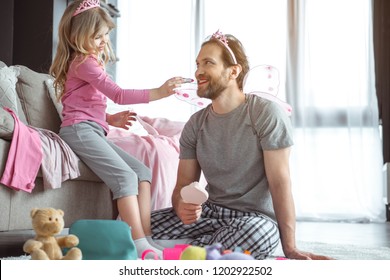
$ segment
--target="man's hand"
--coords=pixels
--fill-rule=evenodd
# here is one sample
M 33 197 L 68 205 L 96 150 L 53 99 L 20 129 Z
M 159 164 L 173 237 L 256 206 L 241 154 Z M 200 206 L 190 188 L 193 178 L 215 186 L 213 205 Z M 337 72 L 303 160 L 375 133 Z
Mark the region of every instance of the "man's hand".
M 172 194 L 172 205 L 177 215 L 181 220 L 185 224 L 191 224 L 197 221 L 201 216 L 202 210 L 202 206 L 196 202 L 188 203 L 184 201 L 181 195 L 181 191 L 184 187 L 189 185 L 193 182 L 198 182 L 200 178 L 201 170 L 198 161 L 195 159 L 180 159 L 178 169 L 178 177 L 177 182 Z
M 202 211 L 202 206 L 196 204 L 186 203 L 182 200 L 180 200 L 177 205 L 176 209 L 175 210 L 177 215 L 181 220 L 184 224 L 191 224 L 195 222 L 200 218 Z
M 313 254 L 313 253 L 301 251 L 297 249 L 295 249 L 289 252 L 285 252 L 286 257 L 290 259 L 305 260 L 332 260 L 333 258 L 326 256 Z
M 127 130 L 129 129 L 129 126 L 132 126 L 132 122 L 137 120 L 136 119 L 135 116 L 138 115 L 134 112 L 126 110 L 112 115 L 108 114 L 106 116 L 106 120 L 109 125 L 113 126 Z

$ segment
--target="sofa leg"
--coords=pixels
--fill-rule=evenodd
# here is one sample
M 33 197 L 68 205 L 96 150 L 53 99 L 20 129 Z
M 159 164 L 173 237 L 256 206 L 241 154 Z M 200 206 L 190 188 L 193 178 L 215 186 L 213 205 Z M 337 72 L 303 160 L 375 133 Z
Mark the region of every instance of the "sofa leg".
M 116 220 L 118 217 L 119 213 L 117 205 L 117 200 L 113 200 L 113 196 L 111 192 L 112 207 L 113 211 L 113 220 Z
M 386 205 L 386 221 L 389 222 L 390 222 L 390 203 Z

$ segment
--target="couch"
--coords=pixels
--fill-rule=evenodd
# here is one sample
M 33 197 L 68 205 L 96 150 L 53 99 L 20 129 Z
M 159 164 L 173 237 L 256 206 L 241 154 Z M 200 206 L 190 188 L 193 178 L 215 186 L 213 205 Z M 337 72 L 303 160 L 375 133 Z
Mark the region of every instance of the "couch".
M 48 189 L 45 185 L 41 168 L 35 181 L 35 187 L 31 193 L 13 190 L 0 183 L 0 234 L 31 229 L 31 220 L 29 214 L 31 208 L 49 206 L 63 209 L 65 213 L 65 228 L 78 219 L 108 219 L 117 218 L 118 214 L 115 204 L 112 203 L 111 194 L 107 186 L 86 166 L 79 161 L 80 176 L 74 179 L 64 181 L 58 189 Z M 7 107 L 13 110 L 21 121 L 31 127 L 48 129 L 56 134 L 59 130 L 62 105 L 56 101 L 52 80 L 49 75 L 35 72 L 24 66 L 7 66 L 0 61 L 0 179 L 3 173 L 8 157 L 9 148 L 13 138 L 14 120 L 10 114 L 1 107 Z M 152 210 L 160 209 L 171 206 L 171 195 L 176 182 L 176 177 L 179 159 L 179 139 L 185 122 L 175 121 L 160 117 L 154 118 L 137 115 L 138 120 L 127 130 L 111 127 L 107 137 L 111 141 L 136 158 L 141 161 L 151 169 L 153 177 L 151 185 L 151 202 Z M 130 109 L 125 106 L 113 106 L 110 113 Z M 190 106 L 186 103 L 181 103 L 185 106 Z M 172 101 L 178 101 L 174 97 Z
M 80 161 L 78 165 L 80 172 L 80 176 L 74 179 L 64 181 L 60 188 L 52 189 L 44 188 L 41 169 L 39 170 L 35 182 L 35 187 L 31 193 L 14 190 L 0 183 L 0 235 L 14 231 L 32 230 L 30 210 L 35 207 L 52 207 L 62 209 L 65 214 L 65 227 L 69 227 L 73 222 L 79 219 L 115 219 L 117 215 L 117 210 L 113 202 L 110 190 L 91 170 Z M 9 67 L 0 61 L 0 176 L 2 175 L 5 167 L 11 142 L 14 125 L 14 121 L 11 115 L 2 108 L 7 107 L 12 109 L 23 123 L 35 127 L 47 129 L 58 133 L 61 121 L 58 113 L 45 83 L 50 77 L 46 74 L 36 72 L 24 66 L 13 66 Z

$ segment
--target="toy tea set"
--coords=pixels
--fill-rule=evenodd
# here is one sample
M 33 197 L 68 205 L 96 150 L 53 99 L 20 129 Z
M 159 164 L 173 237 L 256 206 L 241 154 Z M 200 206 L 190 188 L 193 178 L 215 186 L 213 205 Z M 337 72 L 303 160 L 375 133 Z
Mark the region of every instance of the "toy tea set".
M 33 208 L 30 213 L 32 220 L 33 228 L 36 234 L 34 238 L 28 240 L 24 243 L 23 250 L 30 255 L 32 260 L 117 260 L 134 260 L 138 259 L 134 243 L 131 236 L 131 229 L 125 222 L 117 220 L 79 220 L 75 222 L 70 226 L 68 235 L 57 236 L 64 228 L 64 213 L 61 209 L 47 208 Z M 254 259 L 248 251 L 244 251 L 237 247 L 234 251 L 228 250 L 222 250 L 222 245 L 217 243 L 213 245 L 204 247 L 193 246 L 188 244 L 178 244 L 171 248 L 165 248 L 163 251 L 163 260 L 221 260 L 236 259 L 249 260 Z M 205 188 L 200 186 L 198 182 L 194 182 L 181 189 L 181 196 L 186 203 L 203 204 L 208 198 L 208 193 Z M 143 252 L 141 259 L 150 259 L 150 253 L 154 259 L 159 259 L 156 253 L 150 249 Z

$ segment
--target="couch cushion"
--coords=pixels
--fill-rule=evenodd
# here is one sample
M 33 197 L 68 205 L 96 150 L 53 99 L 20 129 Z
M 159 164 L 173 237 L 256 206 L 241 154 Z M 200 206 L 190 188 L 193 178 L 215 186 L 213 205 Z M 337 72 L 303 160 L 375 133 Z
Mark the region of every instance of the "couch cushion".
M 26 122 L 25 116 L 22 109 L 20 101 L 16 92 L 16 87 L 17 77 L 19 74 L 19 69 L 15 67 L 8 67 L 0 60 L 0 137 L 9 140 L 12 138 L 14 127 L 14 122 L 13 118 L 9 113 L 2 108 L 7 107 L 14 111 L 25 124 Z
M 58 133 L 61 122 L 55 107 L 50 97 L 44 82 L 50 77 L 50 75 L 36 72 L 24 66 L 19 65 L 20 73 L 16 87 L 17 92 L 21 102 L 28 124 L 36 127 L 48 129 Z
M 57 98 L 54 86 L 54 80 L 52 79 L 47 79 L 46 81 L 45 79 L 45 84 L 48 90 L 50 96 L 61 120 L 62 120 L 62 114 L 63 106 L 61 102 L 62 101 L 58 101 Z
M 7 107 L 9 108 L 17 114 L 18 113 L 17 102 L 17 96 L 15 87 L 18 79 L 17 78 L 19 74 L 19 69 L 11 66 L 12 67 L 3 66 L 2 68 L 0 65 L 0 106 L 3 107 Z
M 12 138 L 14 127 L 14 120 L 10 113 L 5 110 L 1 107 L 0 108 L 0 138 L 7 140 L 11 140 Z

